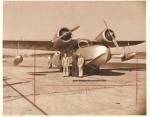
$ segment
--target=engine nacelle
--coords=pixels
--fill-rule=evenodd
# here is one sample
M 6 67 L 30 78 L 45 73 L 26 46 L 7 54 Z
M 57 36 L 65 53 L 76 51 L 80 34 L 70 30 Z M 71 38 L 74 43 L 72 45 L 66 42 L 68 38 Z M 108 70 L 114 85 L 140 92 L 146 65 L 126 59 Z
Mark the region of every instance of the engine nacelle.
M 115 38 L 116 37 L 114 31 L 110 29 L 105 29 L 104 31 L 99 34 L 96 38 L 97 41 L 102 43 L 105 42 L 112 42 L 113 38 Z
M 65 27 L 61 28 L 60 28 L 56 34 L 53 41 L 53 46 L 56 48 L 62 48 L 67 46 L 65 45 L 69 44 L 67 43 L 71 41 L 72 37 L 72 33 L 69 31 L 71 30 Z M 62 37 L 60 36 L 65 35 Z
M 16 66 L 22 63 L 23 59 L 23 57 L 19 55 L 17 56 L 16 56 L 13 62 L 15 66 Z

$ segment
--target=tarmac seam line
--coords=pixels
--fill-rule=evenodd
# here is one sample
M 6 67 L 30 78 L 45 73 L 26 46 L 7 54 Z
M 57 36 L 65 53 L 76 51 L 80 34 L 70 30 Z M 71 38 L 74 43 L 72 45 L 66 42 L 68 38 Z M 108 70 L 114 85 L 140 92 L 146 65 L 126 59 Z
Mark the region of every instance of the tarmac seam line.
M 19 94 L 26 100 L 36 108 L 45 115 L 49 115 L 48 114 L 35 104 L 24 95 L 15 88 L 12 86 L 11 87 L 11 83 L 10 85 L 7 81 L 4 80 L 5 83 L 15 91 Z

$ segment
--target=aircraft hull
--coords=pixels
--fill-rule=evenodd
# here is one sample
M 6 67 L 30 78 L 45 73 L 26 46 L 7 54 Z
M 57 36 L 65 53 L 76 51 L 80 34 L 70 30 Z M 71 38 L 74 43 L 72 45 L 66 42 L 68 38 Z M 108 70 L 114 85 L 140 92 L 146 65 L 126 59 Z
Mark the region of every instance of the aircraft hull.
M 76 52 L 77 54 L 81 54 L 84 58 L 85 60 L 85 64 L 86 66 L 90 66 L 91 65 L 96 67 L 99 68 L 99 66 L 100 66 L 110 60 L 111 56 L 110 48 L 105 47 L 107 46 L 99 45 L 95 45 L 93 46 L 94 45 L 82 48 L 79 48 Z

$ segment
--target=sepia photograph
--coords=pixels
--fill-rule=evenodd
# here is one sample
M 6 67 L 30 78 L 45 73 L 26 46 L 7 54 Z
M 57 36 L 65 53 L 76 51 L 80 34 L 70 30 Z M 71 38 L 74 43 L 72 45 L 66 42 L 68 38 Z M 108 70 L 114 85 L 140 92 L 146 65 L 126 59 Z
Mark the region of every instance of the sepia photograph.
M 146 65 L 147 64 L 146 59 L 147 52 L 146 47 L 146 1 L 3 1 L 3 35 L 2 46 L 3 56 L 2 60 L 3 72 L 3 78 L 2 82 L 3 88 L 3 115 L 75 115 L 147 115 L 146 73 L 147 70 Z

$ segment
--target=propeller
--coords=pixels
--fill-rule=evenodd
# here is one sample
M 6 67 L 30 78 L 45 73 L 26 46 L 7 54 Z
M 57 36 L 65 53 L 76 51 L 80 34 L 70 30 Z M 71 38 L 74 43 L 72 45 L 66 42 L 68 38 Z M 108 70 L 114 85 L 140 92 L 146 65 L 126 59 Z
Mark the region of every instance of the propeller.
M 119 47 L 119 46 L 116 40 L 114 33 L 109 30 L 111 29 L 109 29 L 107 24 L 105 20 L 104 19 L 104 23 L 108 31 L 109 36 L 111 37 L 112 41 L 117 48 Z
M 79 28 L 81 26 L 77 26 L 73 28 L 68 32 L 66 32 L 57 38 L 55 39 L 57 40 L 62 38 L 68 34 L 73 32 Z

